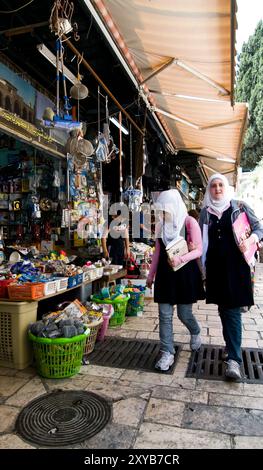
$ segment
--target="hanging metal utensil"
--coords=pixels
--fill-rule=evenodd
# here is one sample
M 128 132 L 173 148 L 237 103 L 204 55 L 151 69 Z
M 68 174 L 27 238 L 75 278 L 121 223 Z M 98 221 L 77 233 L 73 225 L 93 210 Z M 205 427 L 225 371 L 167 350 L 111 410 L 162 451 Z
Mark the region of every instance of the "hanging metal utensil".
M 84 99 L 88 97 L 89 91 L 87 87 L 83 84 L 81 82 L 82 77 L 79 72 L 79 68 L 81 63 L 83 59 L 83 52 L 82 55 L 78 56 L 77 65 L 78 70 L 77 75 L 77 80 L 75 84 L 71 87 L 70 92 L 71 97 L 79 101 Z M 79 116 L 78 119 L 79 121 Z

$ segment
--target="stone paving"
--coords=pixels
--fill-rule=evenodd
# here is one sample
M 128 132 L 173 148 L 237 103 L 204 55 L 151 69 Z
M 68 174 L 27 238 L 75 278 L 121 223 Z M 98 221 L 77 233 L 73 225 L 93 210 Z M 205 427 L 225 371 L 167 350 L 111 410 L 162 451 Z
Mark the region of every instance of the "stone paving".
M 113 416 L 111 422 L 98 434 L 87 441 L 71 447 L 82 449 L 185 449 L 195 448 L 218 449 L 263 449 L 263 385 L 248 384 L 186 378 L 185 375 L 190 354 L 188 331 L 174 315 L 174 340 L 184 344 L 178 362 L 172 375 L 87 365 L 82 367 L 79 375 L 66 379 L 45 379 L 38 376 L 34 368 L 30 368 L 20 371 L 9 368 L 0 368 L 0 449 L 35 448 L 26 443 L 15 434 L 14 427 L 15 420 L 21 408 L 33 399 L 55 389 L 92 391 L 108 399 L 113 405 Z M 263 264 L 257 264 L 255 294 L 256 305 L 243 315 L 243 346 L 263 348 Z M 141 338 L 158 339 L 158 325 L 157 304 L 147 301 L 143 317 L 128 317 L 123 327 L 108 331 L 109 335 L 130 338 Z M 199 302 L 194 308 L 195 314 L 201 325 L 203 341 L 207 344 L 224 344 L 216 306 Z

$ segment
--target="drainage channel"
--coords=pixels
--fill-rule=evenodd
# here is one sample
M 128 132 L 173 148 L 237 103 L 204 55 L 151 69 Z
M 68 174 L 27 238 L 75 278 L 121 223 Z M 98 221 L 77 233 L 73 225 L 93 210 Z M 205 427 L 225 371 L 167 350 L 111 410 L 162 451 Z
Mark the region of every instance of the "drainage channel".
M 222 355 L 224 350 L 223 346 L 203 345 L 200 350 L 192 353 L 186 374 L 186 377 L 191 377 L 199 379 L 214 380 L 225 380 L 224 370 L 225 372 L 225 363 Z M 246 383 L 263 384 L 263 350 L 254 348 L 242 348 L 242 356 L 243 362 L 241 366 L 242 381 Z
M 160 342 L 152 340 L 138 340 L 115 337 L 108 337 L 102 342 L 96 344 L 95 349 L 89 356 L 89 361 L 91 364 L 110 367 L 139 370 L 151 372 L 156 372 L 154 366 L 160 351 Z M 166 374 L 172 374 L 174 369 L 181 349 L 180 345 L 176 344 L 174 345 L 175 351 L 175 359 L 174 363 Z

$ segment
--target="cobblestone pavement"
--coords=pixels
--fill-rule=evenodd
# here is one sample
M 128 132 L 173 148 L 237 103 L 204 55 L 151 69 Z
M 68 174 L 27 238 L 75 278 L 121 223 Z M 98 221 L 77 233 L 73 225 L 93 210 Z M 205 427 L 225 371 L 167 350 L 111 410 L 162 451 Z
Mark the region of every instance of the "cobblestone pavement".
M 14 426 L 15 420 L 21 408 L 33 399 L 55 389 L 92 391 L 110 400 L 113 407 L 113 418 L 101 432 L 89 440 L 71 448 L 102 449 L 145 449 L 179 449 L 201 448 L 218 449 L 229 448 L 238 449 L 247 448 L 252 449 L 263 448 L 263 385 L 248 384 L 186 378 L 185 375 L 190 354 L 188 332 L 175 315 L 174 320 L 174 340 L 184 344 L 178 362 L 172 375 L 167 375 L 90 365 L 82 366 L 80 374 L 68 379 L 43 379 L 38 376 L 34 368 L 30 368 L 20 371 L 9 368 L 0 368 L 0 449 L 34 448 L 15 435 Z M 263 264 L 258 264 L 256 272 L 255 293 L 255 304 L 248 313 L 243 314 L 243 346 L 263 349 Z M 158 339 L 158 325 L 157 304 L 147 301 L 143 317 L 129 317 L 121 328 L 108 331 L 109 335 L 122 337 Z M 206 305 L 203 301 L 194 306 L 195 314 L 201 325 L 203 341 L 207 344 L 224 344 L 216 306 Z

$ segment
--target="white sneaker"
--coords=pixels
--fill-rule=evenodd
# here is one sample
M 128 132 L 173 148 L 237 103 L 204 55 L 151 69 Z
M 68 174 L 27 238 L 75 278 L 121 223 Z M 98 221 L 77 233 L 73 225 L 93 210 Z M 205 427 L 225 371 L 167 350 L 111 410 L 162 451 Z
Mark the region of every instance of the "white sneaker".
M 202 343 L 201 335 L 199 334 L 195 335 L 191 335 L 190 346 L 190 347 L 192 351 L 196 351 L 201 347 Z
M 168 352 L 162 351 L 160 351 L 161 355 L 161 356 L 155 365 L 155 368 L 162 371 L 166 371 L 169 370 L 169 369 L 174 362 L 174 355 Z
M 230 359 L 226 362 L 227 366 L 225 372 L 226 377 L 230 378 L 234 380 L 241 380 L 242 378 L 241 374 L 240 367 L 239 363 L 233 360 Z

